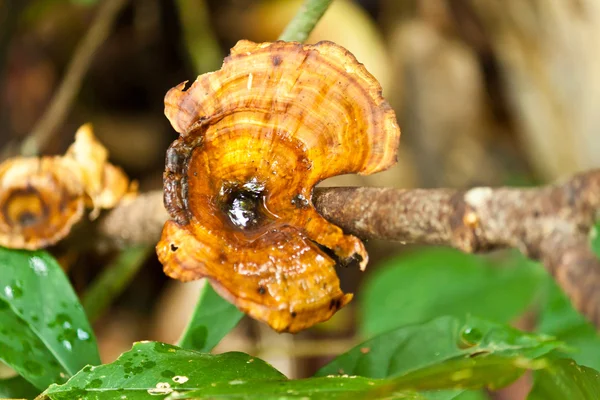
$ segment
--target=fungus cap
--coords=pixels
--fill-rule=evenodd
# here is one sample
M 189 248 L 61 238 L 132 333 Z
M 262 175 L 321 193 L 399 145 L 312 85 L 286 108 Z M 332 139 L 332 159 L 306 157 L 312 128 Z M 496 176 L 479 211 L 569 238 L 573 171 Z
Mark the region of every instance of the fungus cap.
M 36 249 L 52 245 L 67 235 L 72 225 L 81 218 L 84 208 L 84 190 L 79 169 L 74 161 L 60 157 L 26 158 L 19 157 L 0 163 L 0 245 L 11 248 Z
M 0 164 L 0 245 L 12 248 L 20 248 L 33 250 L 53 245 L 68 234 L 71 228 L 82 216 L 86 203 L 93 207 L 90 218 L 96 218 L 101 208 L 114 208 L 120 201 L 135 196 L 135 187 L 121 169 L 107 162 L 108 152 L 95 138 L 90 123 L 79 128 L 75 136 L 75 140 L 64 156 L 20 157 L 9 159 Z
M 165 97 L 165 113 L 179 136 L 168 149 L 164 177 L 165 205 L 172 219 L 165 224 L 157 252 L 167 275 L 184 281 L 207 277 L 218 292 L 254 318 L 267 322 L 276 330 L 295 332 L 325 320 L 350 301 L 352 295 L 341 292 L 334 265 L 357 263 L 364 270 L 368 257 L 362 242 L 326 220 L 314 209 L 311 199 L 313 187 L 322 180 L 337 175 L 350 173 L 369 174 L 386 169 L 395 162 L 400 132 L 392 109 L 382 97 L 379 83 L 347 50 L 331 42 L 306 45 L 285 42 L 255 43 L 243 40 L 237 43 L 219 71 L 202 75 L 186 90 L 184 82 L 170 90 Z

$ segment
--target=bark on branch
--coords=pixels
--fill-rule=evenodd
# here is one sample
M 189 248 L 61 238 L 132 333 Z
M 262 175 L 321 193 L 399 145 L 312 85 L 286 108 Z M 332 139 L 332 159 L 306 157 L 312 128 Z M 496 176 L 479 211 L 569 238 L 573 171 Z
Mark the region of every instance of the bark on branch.
M 592 251 L 589 241 L 589 232 L 600 213 L 600 170 L 593 170 L 558 184 L 529 189 L 480 187 L 467 190 L 438 189 L 346 188 L 317 188 L 313 196 L 313 201 L 318 211 L 326 218 L 346 231 L 364 239 L 375 238 L 409 243 L 447 245 L 469 253 L 479 253 L 501 248 L 517 248 L 530 258 L 541 261 L 555 278 L 578 310 L 600 328 L 600 261 Z M 146 193 L 130 203 L 121 206 L 110 212 L 101 222 L 100 231 L 103 236 L 130 244 L 154 243 L 158 240 L 162 225 L 168 217 L 162 205 L 162 191 Z

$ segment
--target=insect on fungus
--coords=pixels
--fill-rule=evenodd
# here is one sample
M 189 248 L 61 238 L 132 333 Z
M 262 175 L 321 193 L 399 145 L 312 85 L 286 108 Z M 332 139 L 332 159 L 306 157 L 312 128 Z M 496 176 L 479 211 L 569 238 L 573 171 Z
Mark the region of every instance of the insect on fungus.
M 165 96 L 165 114 L 180 136 L 168 149 L 164 175 L 165 205 L 172 219 L 166 222 L 156 250 L 168 276 L 184 281 L 206 277 L 219 293 L 249 315 L 265 322 L 278 331 L 296 332 L 328 319 L 353 297 L 341 291 L 334 265 L 357 262 L 362 270 L 369 259 L 359 238 L 347 234 L 317 213 L 311 201 L 313 187 L 325 178 L 348 173 L 371 174 L 388 168 L 395 162 L 400 132 L 393 110 L 382 97 L 379 83 L 347 50 L 331 42 L 321 42 L 315 45 L 282 42 L 258 43 L 242 40 L 237 43 L 218 71 L 201 75 L 187 90 L 184 82 L 170 90 Z

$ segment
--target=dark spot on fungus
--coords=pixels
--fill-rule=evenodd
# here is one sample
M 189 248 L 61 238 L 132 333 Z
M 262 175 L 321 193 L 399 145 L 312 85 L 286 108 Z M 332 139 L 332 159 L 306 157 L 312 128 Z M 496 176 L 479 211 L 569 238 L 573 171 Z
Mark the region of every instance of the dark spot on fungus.
M 43 200 L 43 195 L 33 187 L 29 185 L 24 188 L 15 190 L 10 194 L 4 203 L 1 211 L 9 224 L 15 226 L 28 227 L 32 226 L 49 217 L 50 210 Z M 16 206 L 15 210 L 11 206 Z
M 179 247 L 172 243 L 171 242 L 170 247 L 171 251 L 175 252 L 176 251 L 177 251 Z
M 34 213 L 26 211 L 20 214 L 18 218 L 20 225 L 25 227 L 28 226 L 34 225 L 38 220 L 37 216 Z
M 282 63 L 282 59 L 280 55 L 278 54 L 276 54 L 272 56 L 272 60 L 273 66 L 278 66 Z
M 264 186 L 260 184 L 254 179 L 246 183 L 240 187 L 236 185 L 224 185 L 221 189 L 219 195 L 219 202 L 223 211 L 233 225 L 244 230 L 258 227 L 264 218 Z
M 258 291 L 259 294 L 262 295 L 266 294 L 266 290 L 264 286 L 259 286 Z
M 297 313 L 294 311 L 291 312 L 291 317 L 294 318 L 297 316 Z

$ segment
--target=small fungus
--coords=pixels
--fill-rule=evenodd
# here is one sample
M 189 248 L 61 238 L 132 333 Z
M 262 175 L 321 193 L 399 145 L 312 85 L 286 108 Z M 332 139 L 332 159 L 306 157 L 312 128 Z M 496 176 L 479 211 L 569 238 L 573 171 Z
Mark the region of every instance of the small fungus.
M 100 208 L 112 208 L 125 198 L 134 194 L 135 188 L 121 169 L 107 162 L 107 151 L 95 138 L 90 125 L 83 125 L 77 132 L 75 141 L 64 156 L 22 157 L 11 158 L 0 164 L 0 246 L 33 250 L 49 246 L 57 242 L 68 234 L 73 224 L 81 219 L 86 204 L 93 208 L 91 218 L 95 217 Z
M 16 158 L 8 160 L 0 165 L 0 245 L 12 248 L 35 249 L 51 245 L 67 235 L 73 224 L 81 218 L 84 208 L 84 189 L 79 171 L 74 161 L 60 157 L 45 157 L 41 158 Z
M 219 71 L 202 75 L 186 90 L 184 82 L 170 90 L 165 96 L 165 114 L 179 135 L 167 152 L 164 177 L 165 205 L 171 217 L 165 224 L 157 252 L 166 273 L 173 278 L 186 281 L 207 277 L 219 293 L 249 315 L 265 322 L 278 331 L 296 332 L 328 319 L 353 297 L 341 291 L 334 266 L 357 262 L 362 270 L 367 265 L 368 257 L 362 242 L 326 220 L 316 211 L 311 201 L 312 190 L 317 183 L 332 176 L 351 173 L 370 174 L 386 169 L 395 162 L 400 133 L 393 110 L 382 97 L 380 84 L 347 50 L 331 42 L 321 42 L 315 45 L 280 42 L 258 44 L 242 39 L 232 50 Z

